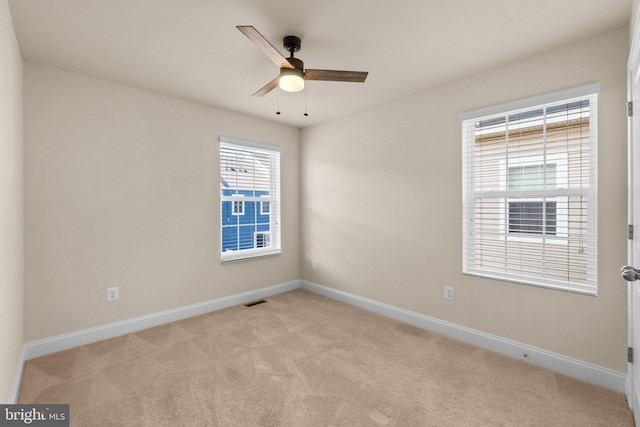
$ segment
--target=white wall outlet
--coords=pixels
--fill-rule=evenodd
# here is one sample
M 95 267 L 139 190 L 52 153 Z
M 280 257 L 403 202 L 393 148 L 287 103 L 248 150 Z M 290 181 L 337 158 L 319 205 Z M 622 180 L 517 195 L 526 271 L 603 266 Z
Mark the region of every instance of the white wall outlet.
M 119 300 L 119 287 L 112 287 L 107 289 L 107 300 L 110 301 L 114 301 Z
M 312 259 L 311 261 L 311 265 L 312 269 L 316 269 L 317 267 L 317 261 L 316 259 Z
M 454 287 L 450 286 L 444 286 L 444 299 L 449 300 L 454 300 Z

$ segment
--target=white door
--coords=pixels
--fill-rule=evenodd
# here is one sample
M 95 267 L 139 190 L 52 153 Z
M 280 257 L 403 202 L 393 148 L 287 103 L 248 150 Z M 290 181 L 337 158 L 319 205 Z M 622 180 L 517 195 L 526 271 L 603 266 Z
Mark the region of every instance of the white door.
M 634 413 L 636 426 L 640 426 L 640 279 L 640 262 L 640 28 L 637 24 L 634 34 L 628 65 L 628 82 L 629 100 L 633 102 L 632 106 L 635 110 L 629 119 L 628 131 L 629 135 L 629 146 L 628 163 L 629 177 L 628 190 L 629 224 L 633 224 L 634 228 L 628 247 L 628 266 L 623 267 L 623 277 L 628 280 L 628 335 L 629 347 L 635 350 L 634 363 L 629 363 L 628 367 L 629 373 L 627 381 L 626 393 L 629 404 Z

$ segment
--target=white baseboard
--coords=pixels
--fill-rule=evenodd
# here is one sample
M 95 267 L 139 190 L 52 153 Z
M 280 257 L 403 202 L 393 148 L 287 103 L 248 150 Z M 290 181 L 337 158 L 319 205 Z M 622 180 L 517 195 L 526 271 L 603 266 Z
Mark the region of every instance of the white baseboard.
M 433 331 L 462 341 L 515 358 L 523 360 L 548 369 L 620 392 L 624 393 L 627 374 L 524 344 L 445 321 L 338 290 L 303 280 L 301 288 L 326 296 L 415 326 Z
M 23 353 L 23 361 L 60 351 L 123 335 L 210 312 L 253 301 L 293 290 L 301 287 L 300 281 L 297 280 L 255 290 L 190 305 L 116 322 L 108 324 L 25 343 Z
M 301 288 L 410 324 L 519 359 L 526 353 L 526 361 L 545 368 L 620 392 L 625 392 L 627 374 L 548 351 L 414 312 L 307 281 L 302 280 L 289 282 L 186 306 L 60 335 L 25 343 L 20 359 L 10 397 L 10 403 L 15 403 L 18 397 L 22 376 L 24 361 L 37 357 L 153 327 L 260 299 Z
M 23 374 L 25 359 L 25 350 L 24 345 L 18 361 L 18 362 L 12 388 L 11 388 L 9 397 L 8 404 L 16 404 L 18 400 L 21 385 Z

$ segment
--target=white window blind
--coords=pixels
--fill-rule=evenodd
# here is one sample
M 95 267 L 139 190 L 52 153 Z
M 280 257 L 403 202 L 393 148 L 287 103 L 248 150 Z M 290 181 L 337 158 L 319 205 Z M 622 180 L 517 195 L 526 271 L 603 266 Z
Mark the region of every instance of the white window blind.
M 483 277 L 594 295 L 597 295 L 597 92 L 600 86 L 593 84 L 517 102 L 461 114 L 463 150 L 463 273 Z
M 223 261 L 231 261 L 281 253 L 280 224 L 280 148 L 222 137 L 220 143 L 221 240 L 221 257 Z

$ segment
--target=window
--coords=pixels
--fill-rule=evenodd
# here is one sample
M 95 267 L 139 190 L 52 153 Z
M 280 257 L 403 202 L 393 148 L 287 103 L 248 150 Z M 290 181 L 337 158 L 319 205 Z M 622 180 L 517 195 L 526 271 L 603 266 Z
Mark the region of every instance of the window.
M 221 257 L 223 261 L 230 261 L 280 253 L 280 148 L 220 137 L 220 180 L 221 202 Z
M 556 201 L 509 201 L 508 208 L 508 217 L 509 221 L 508 228 L 508 233 L 541 235 L 552 236 L 556 236 Z
M 244 201 L 240 200 L 233 200 L 232 203 L 232 215 L 243 215 L 244 213 Z M 236 195 L 239 196 L 241 195 Z
M 260 207 L 261 205 L 261 214 L 264 215 L 269 215 L 270 211 L 269 210 L 269 201 L 262 201 Z
M 509 235 L 520 233 L 542 235 L 556 235 L 556 201 L 548 199 L 546 201 L 537 199 L 526 198 L 521 200 L 509 199 L 508 204 L 508 231 Z M 510 166 L 508 172 L 508 181 L 509 190 L 537 190 L 544 189 L 546 185 L 550 188 L 556 188 L 556 164 L 547 162 L 546 164 L 538 163 L 530 165 Z
M 598 83 L 461 114 L 463 133 L 463 273 L 472 275 L 593 295 L 597 294 L 597 101 Z

